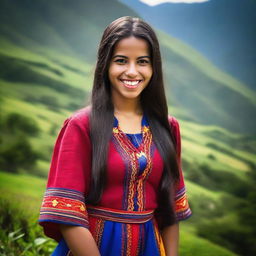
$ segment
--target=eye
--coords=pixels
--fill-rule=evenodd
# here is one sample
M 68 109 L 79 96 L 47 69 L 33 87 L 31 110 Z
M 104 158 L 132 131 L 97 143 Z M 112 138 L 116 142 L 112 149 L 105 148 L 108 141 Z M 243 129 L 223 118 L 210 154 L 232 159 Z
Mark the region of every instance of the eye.
M 123 64 L 127 63 L 126 59 L 122 58 L 117 58 L 119 59 L 115 59 L 114 62 L 116 63 Z
M 139 59 L 138 61 L 138 65 L 139 64 L 145 65 L 150 63 L 151 62 L 147 59 Z

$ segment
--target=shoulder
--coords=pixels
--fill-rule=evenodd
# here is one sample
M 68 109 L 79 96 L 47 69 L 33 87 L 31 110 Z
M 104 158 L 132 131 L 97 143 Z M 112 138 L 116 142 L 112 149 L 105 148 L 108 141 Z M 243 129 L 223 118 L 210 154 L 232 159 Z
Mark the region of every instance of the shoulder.
M 69 117 L 64 121 L 64 125 L 62 126 L 73 126 L 78 127 L 83 130 L 89 130 L 89 122 L 91 110 L 91 106 L 87 106 L 87 107 L 80 109 L 75 112 Z
M 179 122 L 178 121 L 174 116 L 168 115 L 168 120 L 172 131 L 173 130 L 176 131 L 174 130 L 179 130 Z

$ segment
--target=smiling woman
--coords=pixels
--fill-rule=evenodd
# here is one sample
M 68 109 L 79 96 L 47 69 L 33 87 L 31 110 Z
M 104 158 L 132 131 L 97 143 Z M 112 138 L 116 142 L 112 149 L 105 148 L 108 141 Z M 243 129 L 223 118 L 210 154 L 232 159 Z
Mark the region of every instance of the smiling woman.
M 139 105 L 139 97 L 141 93 L 145 88 L 148 84 L 152 76 L 152 69 L 150 53 L 149 47 L 147 41 L 132 36 L 127 38 L 120 40 L 117 44 L 114 50 L 113 56 L 110 63 L 109 70 L 109 79 L 112 87 L 111 90 L 112 98 L 114 105 L 119 105 L 121 101 L 128 100 L 132 100 L 133 102 L 137 101 L 137 105 Z
M 40 223 L 44 228 L 45 234 L 60 242 L 52 255 L 101 256 L 178 256 L 179 221 L 188 218 L 191 214 L 187 199 L 181 165 L 181 147 L 179 125 L 175 117 L 169 116 L 164 89 L 159 44 L 154 31 L 147 23 L 137 18 L 121 17 L 110 24 L 104 31 L 99 49 L 91 100 L 91 105 L 77 112 L 65 121 L 55 145 L 47 187 L 40 213 Z

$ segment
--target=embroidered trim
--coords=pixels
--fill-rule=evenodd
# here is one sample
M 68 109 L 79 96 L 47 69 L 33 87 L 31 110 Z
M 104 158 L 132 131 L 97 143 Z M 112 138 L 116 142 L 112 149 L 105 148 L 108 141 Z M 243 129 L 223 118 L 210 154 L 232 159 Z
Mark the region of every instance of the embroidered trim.
M 68 223 L 72 225 L 79 225 L 83 226 L 87 228 L 89 227 L 87 210 L 84 202 L 84 198 L 83 194 L 77 191 L 69 189 L 57 188 L 48 188 L 45 193 L 40 212 L 39 222 L 48 221 L 56 221 L 64 223 Z
M 123 132 L 119 129 L 118 122 L 113 129 L 113 134 L 116 140 L 123 151 L 127 157 L 130 161 L 128 168 L 130 169 L 127 179 L 127 184 L 124 189 L 126 193 L 127 199 L 127 203 L 126 208 L 129 211 L 134 211 L 135 207 L 135 203 L 138 207 L 138 211 L 143 211 L 145 208 L 144 185 L 147 178 L 152 169 L 151 149 L 152 141 L 152 135 L 148 126 L 146 125 L 142 125 L 142 136 L 143 136 L 141 145 L 137 149 Z M 147 160 L 147 164 L 142 174 L 138 176 L 139 165 L 138 160 L 139 156 L 144 156 Z M 126 192 L 129 191 L 129 193 Z
M 192 214 L 191 210 L 189 206 L 187 197 L 185 187 L 177 191 L 175 198 L 175 203 L 176 219 L 178 220 L 182 220 L 187 218 L 191 216 Z
M 95 233 L 95 237 L 94 238 L 96 243 L 99 248 L 100 248 L 102 236 L 104 228 L 105 221 L 102 219 L 98 219 L 96 225 Z
M 121 210 L 98 207 L 87 205 L 87 209 L 89 216 L 100 218 L 106 220 L 125 223 L 144 223 L 148 221 L 153 218 L 154 211 L 153 210 L 149 211 L 137 212 L 139 211 L 125 211 Z
M 132 242 L 132 232 L 131 228 L 132 230 L 131 224 L 127 224 L 127 247 L 126 256 L 131 256 Z

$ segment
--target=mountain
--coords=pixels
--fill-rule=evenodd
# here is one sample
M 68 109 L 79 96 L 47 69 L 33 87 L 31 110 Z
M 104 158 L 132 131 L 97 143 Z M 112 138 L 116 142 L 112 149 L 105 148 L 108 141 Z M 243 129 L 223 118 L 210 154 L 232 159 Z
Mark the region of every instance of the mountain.
M 31 53 L 36 53 L 56 61 L 55 56 L 60 55 L 78 59 L 87 66 L 86 76 L 91 82 L 93 66 L 95 62 L 97 48 L 101 34 L 107 24 L 117 17 L 125 15 L 138 16 L 135 12 L 126 8 L 119 2 L 115 2 L 115 12 L 110 7 L 111 1 L 95 1 L 89 4 L 85 1 L 78 1 L 74 4 L 64 0 L 58 0 L 50 2 L 40 0 L 12 1 L 5 0 L 1 2 L 0 19 L 1 24 L 0 28 L 2 49 L 2 58 L 7 55 L 12 55 L 3 46 L 11 43 L 17 46 L 25 48 Z M 254 117 L 256 112 L 255 93 L 249 89 L 245 85 L 218 69 L 192 48 L 178 40 L 164 33 L 159 32 L 159 37 L 162 47 L 162 51 L 164 58 L 164 69 L 166 76 L 166 86 L 168 99 L 172 106 L 171 111 L 184 119 L 211 125 L 216 124 L 235 132 L 241 132 L 247 134 L 255 134 L 255 125 L 256 121 Z M 70 66 L 71 62 L 63 60 L 62 67 L 71 71 L 75 68 Z M 46 72 L 43 64 L 37 63 L 37 71 L 40 67 L 40 72 Z M 56 79 L 62 79 L 64 84 L 68 81 L 64 77 L 54 74 Z M 95 15 L 103 10 L 105 15 Z M 14 79 L 18 74 L 9 75 Z M 88 92 L 91 84 L 87 83 Z M 78 73 L 83 71 L 76 67 Z M 70 80 L 73 85 L 75 80 Z M 19 57 L 11 56 L 15 59 Z
M 255 46 L 256 42 L 256 32 L 255 28 L 256 20 L 256 2 L 252 0 L 210 0 L 206 2 L 193 4 L 173 3 L 167 3 L 151 7 L 137 0 L 122 0 L 121 2 L 134 9 L 142 17 L 147 20 L 156 27 L 181 40 L 192 46 L 205 56 L 212 62 L 220 68 L 235 77 L 244 82 L 253 89 L 256 90 L 256 50 Z

